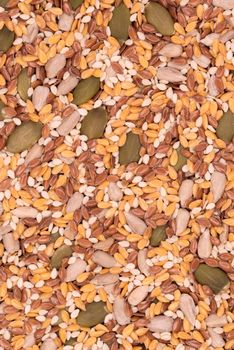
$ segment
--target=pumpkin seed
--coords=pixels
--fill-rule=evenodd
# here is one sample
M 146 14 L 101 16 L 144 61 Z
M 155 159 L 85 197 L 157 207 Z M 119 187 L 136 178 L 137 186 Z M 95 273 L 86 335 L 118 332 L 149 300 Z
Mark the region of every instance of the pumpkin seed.
M 30 147 L 40 139 L 42 130 L 42 124 L 38 122 L 38 123 L 30 121 L 26 121 L 28 122 L 24 122 L 19 126 L 17 126 L 8 138 L 6 147 L 9 152 L 15 153 L 19 153 L 30 148 Z
M 72 248 L 70 246 L 64 245 L 60 247 L 54 252 L 54 253 L 51 259 L 51 264 L 52 268 L 54 268 L 59 269 L 62 263 L 62 260 L 71 256 L 73 252 Z
M 72 9 L 75 10 L 82 4 L 84 0 L 72 0 L 70 1 Z
M 196 279 L 199 284 L 209 286 L 214 293 L 217 294 L 229 283 L 229 279 L 227 275 L 222 269 L 215 267 L 211 267 L 205 264 L 200 264 L 194 273 Z
M 128 37 L 128 31 L 130 24 L 130 12 L 129 10 L 123 2 L 119 6 L 114 9 L 113 13 L 112 18 L 109 24 L 111 35 L 112 36 L 121 42 L 127 41 Z
M 8 0 L 0 0 L 0 7 L 5 8 L 8 2 Z
M 88 112 L 88 113 L 84 118 L 81 124 L 81 128 L 80 133 L 87 136 L 89 140 L 103 137 L 104 132 L 107 122 L 107 115 L 106 110 L 100 107 L 92 110 Z
M 216 130 L 216 133 L 219 139 L 220 139 L 227 143 L 230 143 L 234 135 L 234 113 L 233 113 L 229 110 L 228 110 L 219 121 L 218 126 Z
M 57 232 L 55 233 L 54 233 L 51 235 L 50 242 L 54 242 L 53 243 L 60 237 L 60 234 Z
M 145 14 L 147 22 L 154 26 L 157 31 L 163 35 L 171 36 L 174 32 L 174 22 L 168 10 L 158 3 L 154 2 L 150 2 L 146 7 L 145 10 Z
M 92 77 L 85 79 L 81 80 L 78 84 L 74 90 L 73 95 L 73 103 L 77 105 L 80 105 L 87 102 L 96 95 L 100 88 L 100 79 L 92 76 Z
M 4 53 L 11 47 L 14 40 L 15 35 L 14 32 L 10 31 L 5 25 L 0 31 L 0 51 L 4 52 Z
M 70 338 L 70 339 L 66 341 L 64 345 L 66 346 L 70 345 L 71 346 L 75 345 L 77 343 L 77 339 L 75 338 Z
M 121 165 L 126 164 L 128 164 L 132 162 L 138 162 L 140 158 L 140 154 L 139 154 L 141 146 L 140 142 L 139 137 L 138 135 L 131 132 L 129 133 L 128 133 L 125 144 L 120 148 L 119 153 L 119 162 Z
M 4 107 L 6 107 L 6 106 L 0 99 L 0 121 L 5 119 L 6 117 L 5 113 L 3 111 Z
M 177 171 L 181 170 L 184 165 L 187 164 L 187 158 L 183 156 L 181 152 L 184 148 L 182 146 L 178 146 L 180 147 L 177 150 L 178 160 L 175 166 L 174 167 L 176 171 Z
M 161 241 L 163 241 L 167 238 L 166 231 L 166 225 L 162 225 L 164 226 L 159 226 L 153 230 L 150 240 L 150 244 L 155 247 L 158 247 L 160 245 Z
M 106 304 L 104 302 L 100 301 L 98 302 L 93 302 L 89 304 L 86 305 L 86 310 L 84 311 L 80 311 L 79 316 L 78 314 L 77 320 L 78 324 L 83 327 L 93 327 L 99 324 L 103 323 L 104 319 L 107 314 L 106 308 Z
M 27 68 L 24 68 L 20 73 L 18 77 L 17 84 L 17 89 L 20 96 L 22 100 L 26 101 L 28 98 L 28 89 L 30 88 L 31 84 L 31 80 L 29 76 L 28 77 L 28 72 Z

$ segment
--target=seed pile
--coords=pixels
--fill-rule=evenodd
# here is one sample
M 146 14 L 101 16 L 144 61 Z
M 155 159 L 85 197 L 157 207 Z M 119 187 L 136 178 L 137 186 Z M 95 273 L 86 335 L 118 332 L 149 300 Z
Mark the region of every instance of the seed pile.
M 140 0 L 66 0 L 0 0 L 0 257 L 0 349 L 61 350 L 155 350 L 234 349 L 234 264 L 233 259 L 234 237 L 234 142 L 234 0 Z

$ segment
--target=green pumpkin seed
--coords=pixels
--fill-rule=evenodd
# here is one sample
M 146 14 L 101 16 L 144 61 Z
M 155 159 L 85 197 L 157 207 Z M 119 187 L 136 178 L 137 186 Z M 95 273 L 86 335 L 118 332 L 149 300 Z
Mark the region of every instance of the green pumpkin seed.
M 218 126 L 216 130 L 216 133 L 219 139 L 223 140 L 226 143 L 230 143 L 234 135 L 234 113 L 232 113 L 229 109 L 227 112 L 223 114 L 223 116 L 219 121 Z
M 126 164 L 128 164 L 132 162 L 138 162 L 140 158 L 140 154 L 139 154 L 141 146 L 140 142 L 139 137 L 138 135 L 131 132 L 130 131 L 127 135 L 126 141 L 124 145 L 120 148 L 119 153 L 119 162 L 121 165 Z
M 77 105 L 79 105 L 83 104 L 87 102 L 96 95 L 100 88 L 100 79 L 92 76 L 92 77 L 85 79 L 81 80 L 78 84 L 74 90 L 73 95 L 73 103 Z
M 42 125 L 43 124 L 30 121 L 26 121 L 28 122 L 23 122 L 19 127 L 18 125 L 10 135 L 7 141 L 7 145 L 6 146 L 8 151 L 14 153 L 19 153 L 30 148 L 30 147 L 40 139 L 42 130 Z
M 28 89 L 30 88 L 31 84 L 31 80 L 29 76 L 28 77 L 28 72 L 27 68 L 23 68 L 25 69 L 22 69 L 18 77 L 17 84 L 17 89 L 20 96 L 22 100 L 26 101 L 28 98 Z
M 11 47 L 14 40 L 15 35 L 14 32 L 10 31 L 5 25 L 0 31 L 0 51 L 2 51 L 4 53 Z
M 176 171 L 177 171 L 181 170 L 184 165 L 187 164 L 187 158 L 182 155 L 181 152 L 184 148 L 182 146 L 178 146 L 180 147 L 177 150 L 178 160 L 175 166 L 174 167 Z
M 50 242 L 54 242 L 53 243 L 60 237 L 60 235 L 57 231 L 55 234 L 54 232 L 51 236 Z
M 78 316 L 77 319 L 78 324 L 83 327 L 93 327 L 99 324 L 103 323 L 104 319 L 107 314 L 106 308 L 106 304 L 104 302 L 100 301 L 98 302 L 93 302 L 89 304 L 86 305 L 86 309 L 85 311 L 81 311 Z
M 229 279 L 227 275 L 222 269 L 215 267 L 211 267 L 205 264 L 200 264 L 194 273 L 196 279 L 199 284 L 209 286 L 214 293 L 217 294 L 229 283 Z
M 75 10 L 82 4 L 84 0 L 72 0 L 70 1 L 72 9 Z
M 171 36 L 174 32 L 174 22 L 168 10 L 158 3 L 154 2 L 150 2 L 146 7 L 145 10 L 145 14 L 147 22 L 154 26 L 157 31 L 163 35 Z
M 77 344 L 77 338 L 70 338 L 69 340 L 65 342 L 65 346 L 70 345 L 72 346 L 73 345 Z
M 8 0 L 0 0 L 0 7 L 5 8 L 8 2 Z
M 68 258 L 72 255 L 73 251 L 71 247 L 66 245 L 62 245 L 64 246 L 59 247 L 54 253 L 51 259 L 51 264 L 52 268 L 54 268 L 59 269 L 61 265 L 64 258 Z
M 106 110 L 100 107 L 92 110 L 88 112 L 87 116 L 85 116 L 81 124 L 81 128 L 80 133 L 87 136 L 89 140 L 91 139 L 95 139 L 103 137 L 104 132 L 107 122 L 107 115 Z
M 109 24 L 111 35 L 112 36 L 121 42 L 127 41 L 128 37 L 128 31 L 130 24 L 130 12 L 129 10 L 124 3 L 123 3 L 114 9 L 113 13 L 112 18 Z
M 158 247 L 160 245 L 161 241 L 163 241 L 167 238 L 166 231 L 166 225 L 162 225 L 164 226 L 159 226 L 153 230 L 150 240 L 150 244 L 154 247 Z
M 0 121 L 5 119 L 6 117 L 4 113 L 3 112 L 4 107 L 6 107 L 4 103 L 0 100 Z

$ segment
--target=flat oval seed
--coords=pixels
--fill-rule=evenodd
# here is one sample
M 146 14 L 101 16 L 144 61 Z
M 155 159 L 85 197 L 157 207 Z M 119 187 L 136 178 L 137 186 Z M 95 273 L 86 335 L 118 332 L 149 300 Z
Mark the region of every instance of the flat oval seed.
M 82 4 L 84 0 L 72 0 L 70 1 L 72 9 L 75 10 Z
M 73 103 L 77 105 L 80 105 L 87 102 L 96 95 L 100 88 L 100 79 L 92 76 L 92 77 L 85 79 L 81 80 L 78 84 L 74 90 L 73 95 Z
M 182 146 L 178 146 L 180 147 L 177 150 L 178 160 L 175 166 L 174 167 L 176 171 L 177 171 L 181 170 L 184 165 L 187 164 L 187 158 L 183 156 L 181 152 L 184 148 Z
M 162 241 L 163 241 L 167 238 L 166 231 L 166 225 L 162 225 L 164 226 L 159 226 L 153 230 L 150 240 L 150 244 L 155 247 L 159 246 L 161 242 Z
M 130 14 L 129 10 L 123 2 L 119 6 L 114 9 L 113 13 L 112 18 L 109 24 L 111 35 L 112 36 L 121 42 L 127 41 L 128 37 L 128 31 L 130 24 Z
M 52 268 L 54 268 L 59 269 L 62 263 L 62 260 L 71 256 L 73 252 L 71 247 L 66 245 L 62 245 L 64 246 L 59 247 L 54 253 L 51 259 L 51 264 Z
M 15 35 L 14 32 L 10 31 L 5 25 L 0 31 L 0 51 L 2 51 L 4 53 L 11 47 L 14 40 Z
M 226 143 L 230 143 L 234 135 L 234 113 L 232 113 L 229 109 L 227 112 L 223 114 L 223 116 L 219 121 L 216 131 L 216 133 L 219 139 L 223 140 Z
M 31 80 L 29 76 L 28 77 L 28 72 L 27 68 L 24 68 L 20 73 L 18 77 L 17 84 L 17 89 L 20 96 L 22 100 L 26 101 L 28 98 L 28 89 L 30 88 L 31 84 Z
M 98 302 L 93 302 L 89 304 L 86 305 L 86 310 L 84 311 L 80 311 L 79 316 L 78 314 L 77 320 L 78 324 L 83 327 L 93 327 L 104 322 L 105 317 L 107 314 L 106 308 L 106 304 L 104 302 L 100 301 Z
M 125 144 L 120 148 L 119 153 L 119 162 L 121 165 L 126 164 L 128 164 L 132 162 L 138 162 L 140 158 L 140 154 L 139 154 L 141 146 L 140 142 L 139 137 L 138 135 L 131 132 L 129 133 L 128 133 Z
M 209 286 L 214 293 L 217 294 L 229 283 L 229 279 L 227 275 L 222 269 L 215 267 L 211 267 L 205 264 L 200 264 L 194 273 L 196 279 L 199 284 Z
M 17 126 L 8 138 L 6 147 L 9 152 L 15 153 L 19 153 L 30 148 L 30 147 L 40 139 L 42 130 L 42 125 L 43 124 L 30 121 L 26 121 L 28 122 L 24 122 L 19 126 Z
M 170 14 L 167 10 L 167 9 L 162 6 L 159 3 L 151 2 L 146 6 L 145 10 L 145 14 L 147 22 L 154 26 L 157 31 L 163 35 L 171 36 L 174 32 L 174 22 Z
M 87 136 L 89 140 L 103 137 L 107 122 L 107 115 L 106 110 L 100 107 L 92 110 L 88 112 L 88 113 L 84 118 L 81 124 L 81 126 L 80 133 Z

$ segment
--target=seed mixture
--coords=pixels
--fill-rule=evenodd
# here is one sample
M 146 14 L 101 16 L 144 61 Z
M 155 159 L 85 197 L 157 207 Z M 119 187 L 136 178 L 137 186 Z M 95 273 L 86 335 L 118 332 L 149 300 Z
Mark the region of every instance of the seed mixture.
M 155 350 L 234 349 L 234 258 L 234 161 L 234 0 L 83 0 L 0 0 L 0 275 L 0 349 L 63 350 Z

